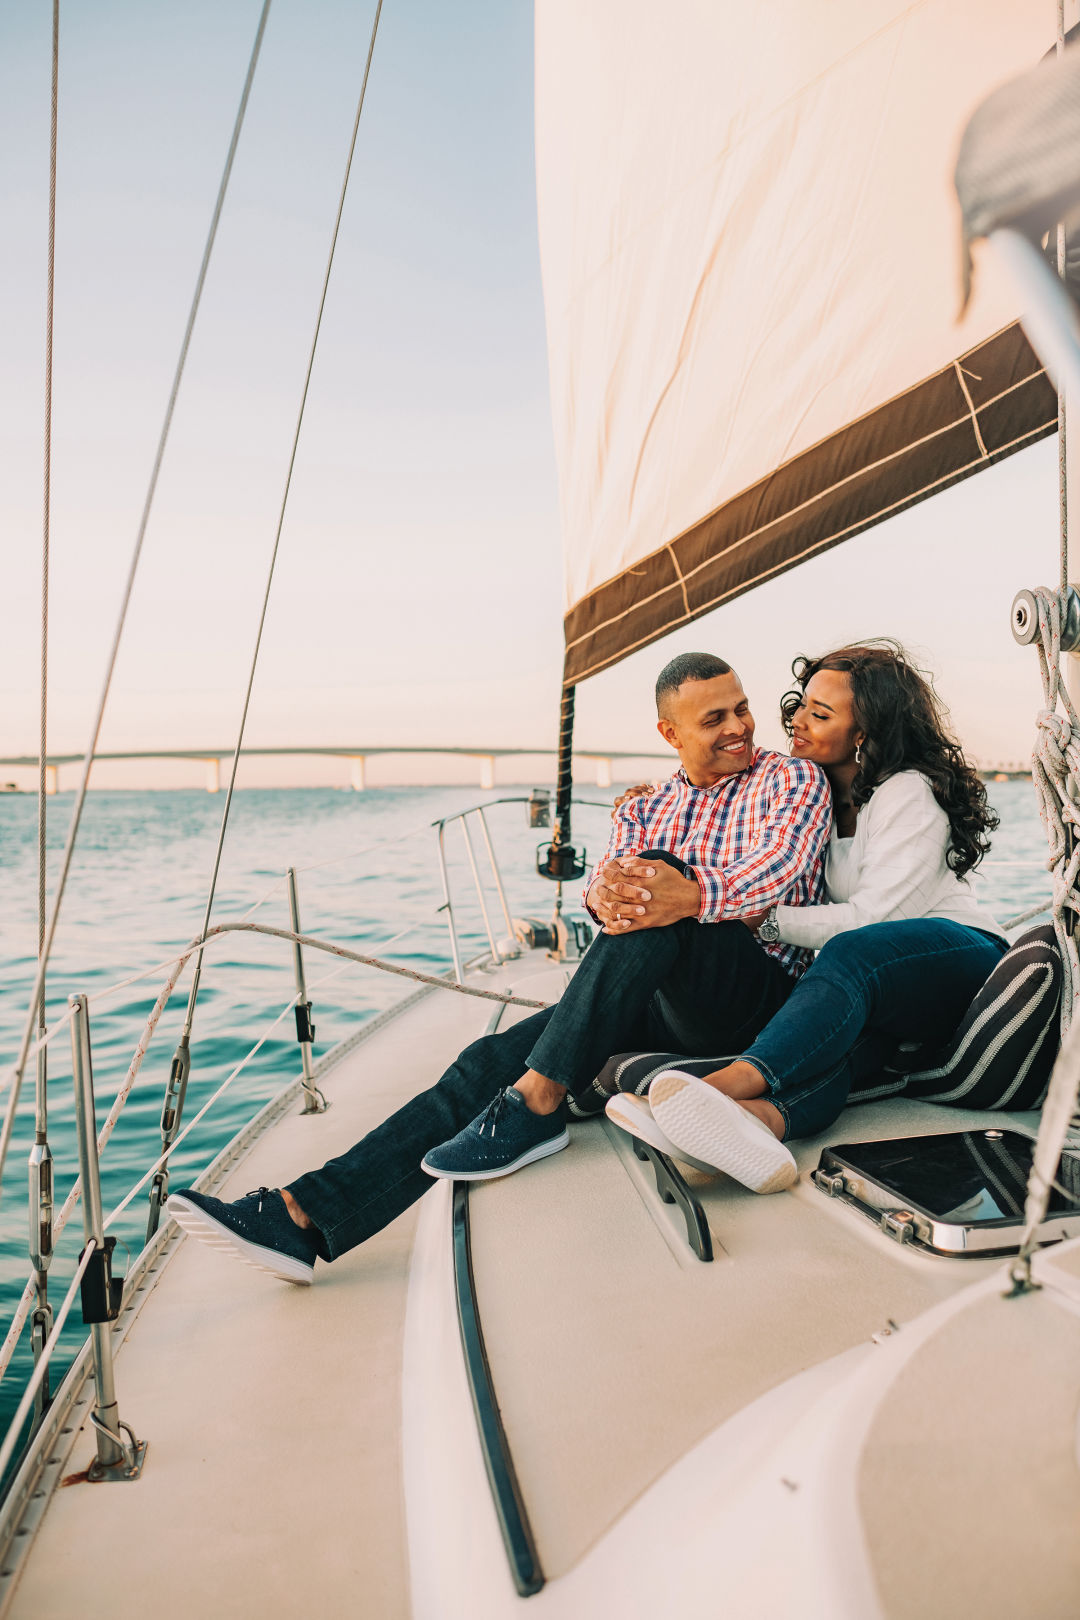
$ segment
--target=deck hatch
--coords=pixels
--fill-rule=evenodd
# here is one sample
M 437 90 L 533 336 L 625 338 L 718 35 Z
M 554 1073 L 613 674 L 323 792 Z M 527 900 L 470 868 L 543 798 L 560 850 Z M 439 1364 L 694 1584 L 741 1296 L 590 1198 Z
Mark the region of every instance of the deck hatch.
M 840 1200 L 875 1222 L 887 1236 L 934 1254 L 963 1257 L 1017 1252 L 1024 1229 L 1024 1204 L 1034 1145 L 1033 1138 L 1011 1131 L 986 1129 L 838 1145 L 825 1149 L 812 1179 L 820 1191 Z M 1067 1152 L 1060 1160 L 1047 1218 L 1038 1232 L 1043 1244 L 1080 1235 L 1080 1156 Z

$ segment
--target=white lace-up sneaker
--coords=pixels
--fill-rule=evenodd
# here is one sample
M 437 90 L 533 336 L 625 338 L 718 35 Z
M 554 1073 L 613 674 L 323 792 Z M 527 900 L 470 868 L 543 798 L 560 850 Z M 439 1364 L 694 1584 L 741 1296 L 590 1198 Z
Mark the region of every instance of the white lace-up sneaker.
M 655 1119 L 647 1099 L 630 1093 L 620 1093 L 609 1098 L 605 1106 L 605 1115 L 623 1130 L 668 1156 L 710 1175 L 718 1173 L 715 1167 L 688 1154 L 669 1139 Z
M 649 1102 L 654 1119 L 682 1155 L 689 1153 L 726 1173 L 754 1192 L 765 1194 L 788 1189 L 798 1178 L 797 1164 L 789 1149 L 775 1137 L 766 1125 L 740 1104 L 703 1081 L 677 1070 L 666 1070 L 653 1080 L 649 1089 Z

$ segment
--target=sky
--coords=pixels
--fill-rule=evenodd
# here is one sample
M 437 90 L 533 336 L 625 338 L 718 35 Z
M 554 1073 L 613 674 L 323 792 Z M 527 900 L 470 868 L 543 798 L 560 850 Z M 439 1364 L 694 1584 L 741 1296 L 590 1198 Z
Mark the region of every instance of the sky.
M 247 733 L 250 744 L 553 746 L 561 668 L 561 555 L 535 215 L 531 7 L 502 0 L 386 0 L 282 543 Z M 275 0 L 127 623 L 101 749 L 229 747 L 235 734 L 374 7 L 335 0 Z M 101 0 L 94 7 L 62 5 L 53 446 L 50 747 L 67 753 L 84 749 L 199 259 L 258 17 L 256 0 Z M 1049 440 L 824 555 L 637 654 L 578 688 L 579 746 L 657 752 L 650 690 L 660 664 L 687 647 L 717 651 L 737 667 L 756 707 L 761 741 L 779 742 L 776 708 L 793 656 L 868 634 L 899 635 L 934 674 L 965 745 L 984 760 L 1026 759 L 1040 697 L 1034 650 L 1013 644 L 1007 617 L 1016 590 L 1057 579 L 1056 444 Z M 0 0 L 0 755 L 34 753 L 37 740 L 50 7 Z M 344 761 L 248 761 L 243 784 L 347 783 Z M 100 766 L 96 786 L 202 785 L 199 764 Z M 368 780 L 462 780 L 473 767 L 378 760 Z M 540 763 L 500 767 L 500 781 L 545 774 Z M 29 787 L 34 773 L 0 770 Z

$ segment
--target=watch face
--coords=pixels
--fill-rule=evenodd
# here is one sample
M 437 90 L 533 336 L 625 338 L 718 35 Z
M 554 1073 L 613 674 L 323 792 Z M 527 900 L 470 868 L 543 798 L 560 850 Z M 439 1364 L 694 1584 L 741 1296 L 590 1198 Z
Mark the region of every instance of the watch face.
M 778 941 L 780 937 L 780 931 L 775 919 L 769 918 L 763 922 L 758 930 L 758 937 L 767 943 L 773 943 Z

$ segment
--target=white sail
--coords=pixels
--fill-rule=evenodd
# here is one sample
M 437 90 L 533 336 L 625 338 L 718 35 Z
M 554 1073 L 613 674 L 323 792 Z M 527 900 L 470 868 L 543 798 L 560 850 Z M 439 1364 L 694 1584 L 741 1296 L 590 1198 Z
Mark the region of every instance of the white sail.
M 951 178 L 963 124 L 986 93 L 1053 47 L 1057 20 L 1051 0 L 839 0 L 807 5 L 804 0 L 674 0 L 660 8 L 638 0 L 539 0 L 536 29 L 536 122 L 540 237 L 566 562 L 567 682 L 582 678 L 659 635 L 1055 428 L 1054 394 L 1015 322 L 1014 297 L 991 263 L 981 266 L 973 300 L 960 319 L 961 227 Z

